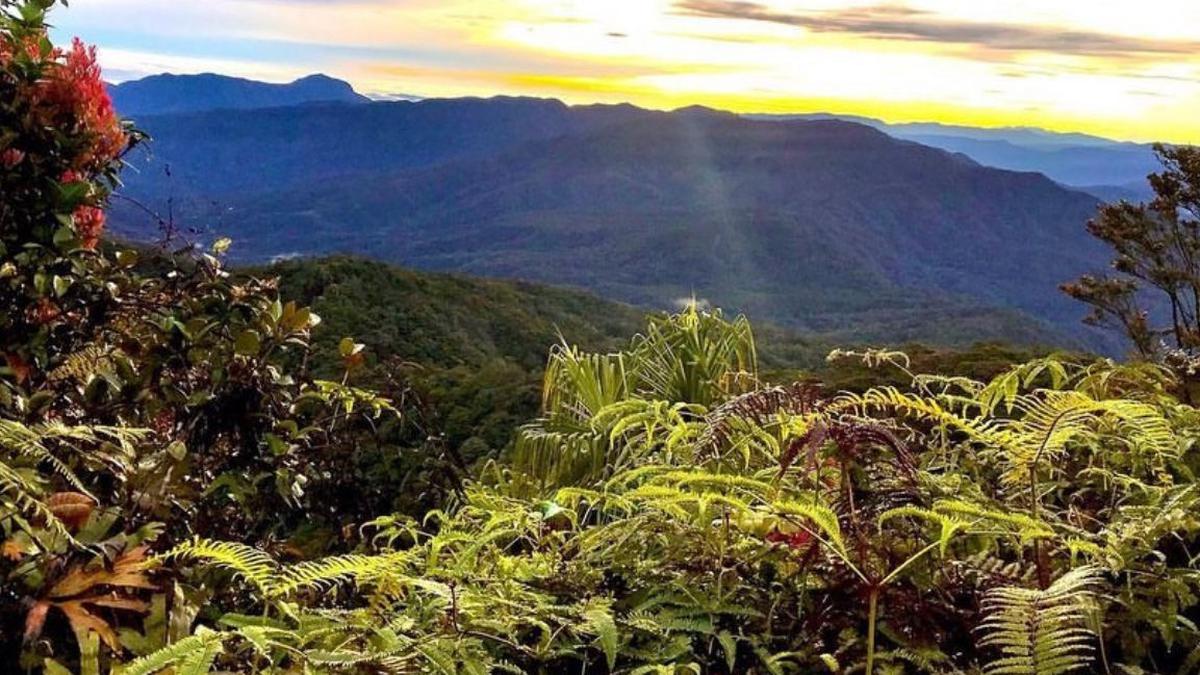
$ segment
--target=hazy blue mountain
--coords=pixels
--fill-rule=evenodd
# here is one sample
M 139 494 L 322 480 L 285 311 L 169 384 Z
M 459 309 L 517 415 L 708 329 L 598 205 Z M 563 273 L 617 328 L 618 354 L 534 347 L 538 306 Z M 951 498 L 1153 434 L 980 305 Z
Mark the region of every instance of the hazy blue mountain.
M 362 103 L 368 101 L 367 97 L 357 94 L 348 83 L 323 75 L 311 75 L 287 84 L 275 84 L 213 74 L 187 75 L 164 74 L 108 86 L 118 111 L 127 116 L 138 116 L 213 110 L 235 110 L 289 106 L 319 102 Z
M 1112 147 L 1113 145 L 1138 146 L 1132 143 L 1124 143 L 1092 135 L 1068 132 L 1056 132 L 1033 127 L 1005 127 L 985 128 L 937 123 L 903 123 L 889 124 L 878 122 L 899 136 L 942 136 L 954 138 L 969 138 L 978 140 L 1001 141 L 1028 148 L 1051 149 L 1065 147 Z
M 582 130 L 599 117 L 551 100 L 508 98 L 487 99 L 435 99 L 418 102 L 380 102 L 361 105 L 320 104 L 246 111 L 235 115 L 219 110 L 176 115 L 137 117 L 138 124 L 152 135 L 154 143 L 132 159 L 142 172 L 131 180 L 132 189 L 140 194 L 217 197 L 230 193 L 273 190 L 339 176 L 386 174 L 399 169 L 427 166 L 454 158 L 482 158 L 525 141 L 550 138 Z
M 808 115 L 752 115 L 751 118 L 768 120 L 843 119 L 872 126 L 896 138 L 913 141 L 952 152 L 961 153 L 984 165 L 1016 171 L 1028 171 L 1041 173 L 1064 185 L 1083 189 L 1103 199 L 1122 198 L 1137 200 L 1149 198 L 1146 176 L 1160 168 L 1151 145 L 1115 141 L 1081 133 L 1061 133 L 1027 127 L 980 128 L 932 123 L 890 124 L 873 118 L 820 113 Z
M 1106 202 L 1115 202 L 1123 200 L 1136 203 L 1149 201 L 1154 198 L 1154 194 L 1147 181 L 1143 180 L 1138 182 L 1126 185 L 1114 185 L 1080 186 L 1081 190 L 1097 197 Z
M 1149 188 L 1145 177 L 1160 167 L 1151 147 L 1125 143 L 1111 143 L 1107 145 L 1048 145 L 1036 147 L 1018 145 L 1010 141 L 981 139 L 933 134 L 909 134 L 902 131 L 895 133 L 897 137 L 964 154 L 983 164 L 1018 171 L 1040 172 L 1065 185 L 1103 192 L 1102 197 L 1111 194 L 1114 187 L 1124 188 L 1131 197 L 1145 197 Z
M 1053 333 L 1061 341 L 1089 339 L 1077 323 L 1083 309 L 1056 292 L 1056 284 L 1104 266 L 1107 256 L 1082 227 L 1098 205 L 1095 197 L 1063 188 L 1041 175 L 993 170 L 959 155 L 893 138 L 863 125 L 839 121 L 763 122 L 700 108 L 662 114 L 627 106 L 568 107 L 557 101 L 503 98 L 319 106 L 149 117 L 138 120 L 157 140 L 128 176 L 127 194 L 165 213 L 167 202 L 183 227 L 231 235 L 241 261 L 338 252 L 363 254 L 412 266 L 583 287 L 612 298 L 661 309 L 693 295 L 758 318 L 817 332 L 959 343 L 992 336 L 1036 342 Z M 155 236 L 153 223 L 125 208 L 116 224 L 122 232 L 145 239 Z

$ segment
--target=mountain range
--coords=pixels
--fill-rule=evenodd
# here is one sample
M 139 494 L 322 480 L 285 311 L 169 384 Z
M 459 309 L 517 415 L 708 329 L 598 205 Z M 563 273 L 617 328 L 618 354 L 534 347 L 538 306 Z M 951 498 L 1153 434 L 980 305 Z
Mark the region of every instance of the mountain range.
M 628 105 L 571 107 L 549 99 L 494 98 L 361 103 L 321 103 L 234 111 L 217 109 L 137 118 L 155 140 L 132 161 L 124 194 L 202 238 L 218 232 L 234 237 L 236 257 L 245 262 L 331 253 L 354 253 L 421 268 L 574 286 L 626 302 L 660 309 L 693 297 L 789 327 L 850 340 L 926 341 L 948 345 L 988 338 L 1117 349 L 1078 324 L 1083 309 L 1056 291 L 1057 284 L 1105 266 L 1108 255 L 1083 229 L 1100 200 L 1036 173 L 998 170 L 959 153 L 893 137 L 869 125 L 838 119 L 757 119 L 701 108 L 658 113 Z M 139 239 L 155 238 L 157 223 L 129 205 L 117 209 L 117 229 Z
M 286 84 L 268 83 L 213 74 L 189 75 L 161 74 L 138 80 L 107 86 L 117 109 L 127 116 L 140 116 L 222 109 L 237 110 L 289 106 L 320 102 L 363 103 L 371 100 L 357 92 L 346 82 L 320 74 L 311 75 Z
M 1123 199 L 1134 201 L 1150 198 L 1147 175 L 1160 169 L 1152 145 L 1117 141 L 1080 133 L 1059 133 L 1026 127 L 981 128 L 933 123 L 910 123 L 890 124 L 874 118 L 819 113 L 803 115 L 750 115 L 755 119 L 784 121 L 791 120 L 840 119 L 870 126 L 899 139 L 912 141 L 968 156 L 981 164 L 1016 171 L 1038 172 L 1064 185 L 1088 192 L 1107 201 Z

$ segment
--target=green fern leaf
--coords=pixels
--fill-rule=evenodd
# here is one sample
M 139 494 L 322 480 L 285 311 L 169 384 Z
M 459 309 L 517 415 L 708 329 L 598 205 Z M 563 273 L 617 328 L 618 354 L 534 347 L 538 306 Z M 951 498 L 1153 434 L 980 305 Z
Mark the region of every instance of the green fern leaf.
M 1080 567 L 1067 573 L 1044 591 L 1013 587 L 1002 587 L 989 592 L 985 597 L 983 609 L 987 617 L 980 627 L 985 634 L 979 646 L 996 648 L 1002 655 L 986 665 L 987 675 L 1057 675 L 1085 668 L 1090 664 L 1095 636 L 1088 623 L 1088 616 L 1094 605 L 1094 592 L 1100 581 L 1098 568 Z

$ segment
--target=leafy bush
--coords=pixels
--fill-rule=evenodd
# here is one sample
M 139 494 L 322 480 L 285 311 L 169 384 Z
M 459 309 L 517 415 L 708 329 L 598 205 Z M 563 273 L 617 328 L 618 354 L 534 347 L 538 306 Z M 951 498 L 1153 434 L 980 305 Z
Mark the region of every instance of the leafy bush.
M 153 607 L 152 592 L 161 589 L 142 567 L 149 545 L 167 546 L 197 534 L 279 547 L 311 545 L 321 551 L 338 548 L 343 516 L 367 517 L 346 487 L 354 484 L 353 454 L 371 438 L 371 427 L 397 413 L 386 399 L 339 381 L 314 380 L 303 366 L 311 328 L 320 321 L 309 309 L 281 301 L 272 280 L 230 276 L 220 263 L 227 241 L 210 251 L 178 250 L 153 266 L 139 265 L 139 252 L 100 246 L 106 199 L 117 182 L 122 153 L 141 136 L 115 116 L 91 50 L 77 40 L 68 52 L 54 48 L 46 36 L 44 16 L 52 1 L 18 2 L 3 1 L 0 5 L 0 295 L 0 523 L 3 545 L 0 627 L 5 642 L 1 670 L 64 663 L 94 670 L 127 650 L 122 632 Z M 353 341 L 340 367 L 351 371 L 359 362 Z M 306 543 L 302 525 L 323 535 Z

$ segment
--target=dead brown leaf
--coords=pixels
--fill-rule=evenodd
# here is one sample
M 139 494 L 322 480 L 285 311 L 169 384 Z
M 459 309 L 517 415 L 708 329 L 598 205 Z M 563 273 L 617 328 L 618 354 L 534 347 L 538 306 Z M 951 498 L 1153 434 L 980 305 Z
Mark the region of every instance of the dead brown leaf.
M 25 625 L 25 639 L 29 641 L 37 638 L 42 632 L 48 611 L 57 607 L 66 617 L 77 637 L 93 632 L 114 651 L 121 651 L 121 645 L 115 629 L 108 621 L 92 612 L 97 608 L 103 608 L 145 613 L 150 609 L 144 600 L 121 594 L 139 590 L 156 590 L 145 569 L 147 547 L 139 547 L 126 552 L 107 566 L 103 560 L 94 560 L 74 568 L 53 585 L 44 598 L 35 603 L 27 615 Z
M 71 530 L 76 531 L 85 524 L 96 506 L 95 501 L 87 495 L 75 492 L 60 492 L 52 495 L 47 499 L 47 505 L 53 514 Z

